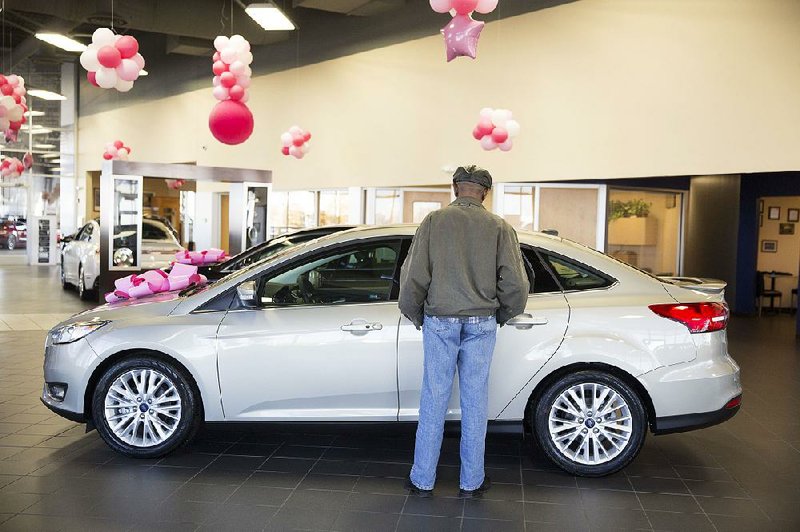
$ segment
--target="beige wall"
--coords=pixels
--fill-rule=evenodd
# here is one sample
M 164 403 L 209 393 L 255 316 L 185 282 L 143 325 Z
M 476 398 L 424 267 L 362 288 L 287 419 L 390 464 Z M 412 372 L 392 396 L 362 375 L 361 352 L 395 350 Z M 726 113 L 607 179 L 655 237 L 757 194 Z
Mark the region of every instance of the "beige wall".
M 500 181 L 553 180 L 641 176 L 717 174 L 800 169 L 800 2 L 793 0 L 585 0 L 487 24 L 481 38 L 478 59 L 445 62 L 441 34 L 283 72 L 253 78 L 250 103 L 256 121 L 254 134 L 245 144 L 231 148 L 215 141 L 208 132 L 207 118 L 212 106 L 210 60 L 208 89 L 79 118 L 78 176 L 101 166 L 100 148 L 111 139 L 122 138 L 133 148 L 134 160 L 159 162 L 192 161 L 205 165 L 249 167 L 274 170 L 275 189 L 447 183 L 450 176 L 440 168 L 472 161 L 489 168 Z M 483 152 L 470 133 L 483 106 L 510 108 L 523 129 L 512 152 Z M 279 135 L 295 123 L 313 133 L 313 151 L 302 162 L 279 154 Z
M 788 208 L 800 209 L 800 196 L 787 196 L 785 197 L 767 197 L 761 198 L 764 202 L 763 223 L 759 229 L 757 269 L 761 271 L 775 271 L 791 273 L 792 277 L 776 277 L 775 287 L 782 292 L 782 306 L 789 307 L 791 289 L 798 287 L 797 276 L 800 271 L 800 223 L 794 223 L 795 235 L 783 235 L 779 234 L 780 223 L 788 223 Z M 761 241 L 766 240 L 776 240 L 778 244 L 776 253 L 761 253 Z M 780 220 L 768 220 L 768 209 L 772 206 L 780 207 Z M 770 288 L 770 277 L 765 277 L 765 287 Z M 769 303 L 765 299 L 765 304 Z

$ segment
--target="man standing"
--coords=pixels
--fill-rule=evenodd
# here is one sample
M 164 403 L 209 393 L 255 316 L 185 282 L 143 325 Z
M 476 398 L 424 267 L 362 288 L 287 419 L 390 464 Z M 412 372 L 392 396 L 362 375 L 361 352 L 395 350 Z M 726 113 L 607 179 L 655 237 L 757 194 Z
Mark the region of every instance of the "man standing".
M 529 285 L 515 231 L 506 221 L 486 210 L 482 204 L 492 185 L 491 175 L 484 169 L 470 166 L 458 168 L 453 177 L 453 187 L 456 198 L 450 205 L 429 214 L 419 226 L 401 273 L 399 306 L 402 313 L 423 331 L 424 361 L 423 379 L 413 467 L 405 485 L 412 494 L 430 496 L 434 487 L 446 412 L 456 368 L 458 368 L 461 413 L 460 472 L 460 497 L 478 497 L 490 488 L 490 481 L 484 471 L 484 457 L 488 410 L 488 380 L 497 327 L 524 311 Z

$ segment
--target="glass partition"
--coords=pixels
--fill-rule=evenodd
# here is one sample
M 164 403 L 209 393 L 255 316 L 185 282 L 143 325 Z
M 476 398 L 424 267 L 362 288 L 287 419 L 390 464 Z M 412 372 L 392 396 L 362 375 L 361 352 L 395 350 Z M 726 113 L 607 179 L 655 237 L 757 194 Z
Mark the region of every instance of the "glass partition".
M 349 196 L 347 190 L 321 190 L 319 193 L 319 214 L 318 225 L 322 226 L 327 225 L 332 225 L 345 224 L 349 222 Z

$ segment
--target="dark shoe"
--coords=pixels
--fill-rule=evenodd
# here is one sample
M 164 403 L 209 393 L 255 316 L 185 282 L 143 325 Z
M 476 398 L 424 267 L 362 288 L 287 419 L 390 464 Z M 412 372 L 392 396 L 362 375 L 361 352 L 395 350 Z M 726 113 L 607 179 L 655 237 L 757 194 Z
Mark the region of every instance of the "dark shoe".
M 479 498 L 490 489 L 491 485 L 491 481 L 489 477 L 485 476 L 483 483 L 477 488 L 473 490 L 469 490 L 459 489 L 459 498 Z
M 417 487 L 411 480 L 408 476 L 405 481 L 405 487 L 409 492 L 410 495 L 414 495 L 419 497 L 426 498 L 432 497 L 433 490 L 427 490 Z

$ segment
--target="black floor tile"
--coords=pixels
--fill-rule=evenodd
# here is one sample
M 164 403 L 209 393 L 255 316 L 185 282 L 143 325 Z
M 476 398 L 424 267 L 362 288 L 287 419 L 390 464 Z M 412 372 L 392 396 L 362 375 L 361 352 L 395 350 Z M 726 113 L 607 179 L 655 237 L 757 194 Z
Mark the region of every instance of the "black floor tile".
M 524 522 L 524 503 L 520 502 L 510 501 L 486 500 L 482 499 L 468 500 L 464 500 L 464 517 L 497 520 L 506 520 Z
M 323 508 L 316 507 L 304 508 L 282 507 L 267 524 L 266 529 L 272 531 L 283 531 L 295 529 L 331 530 L 341 512 L 338 508 L 323 507 Z
M 354 493 L 350 494 L 346 504 L 345 509 L 355 511 L 362 511 L 382 513 L 400 513 L 402 510 L 407 498 L 405 495 L 390 495 L 363 493 Z
M 428 516 L 426 515 L 416 515 L 402 514 L 397 525 L 397 532 L 456 532 L 461 530 L 461 518 Z
M 715 528 L 709 517 L 701 513 L 683 513 L 656 511 L 647 511 L 646 514 L 649 521 L 652 525 L 653 529 L 658 530 L 690 531 L 694 532 L 713 532 Z
M 525 523 L 522 521 L 513 521 L 485 519 L 465 518 L 462 521 L 462 532 L 521 532 L 525 530 Z
M 338 532 L 370 532 L 378 530 L 394 530 L 400 518 L 400 514 L 389 514 L 346 510 L 340 513 L 333 525 L 332 530 Z
M 348 475 L 338 475 L 316 474 L 307 474 L 298 487 L 298 489 L 333 490 L 340 491 L 351 491 L 358 480 L 358 476 Z
M 251 486 L 241 486 L 224 502 L 227 504 L 239 504 L 255 506 L 282 506 L 293 492 L 291 489 L 282 488 Z
M 409 496 L 402 511 L 403 514 L 409 514 L 444 517 L 461 517 L 464 510 L 464 500 L 451 497 L 439 497 L 423 498 L 415 496 Z

